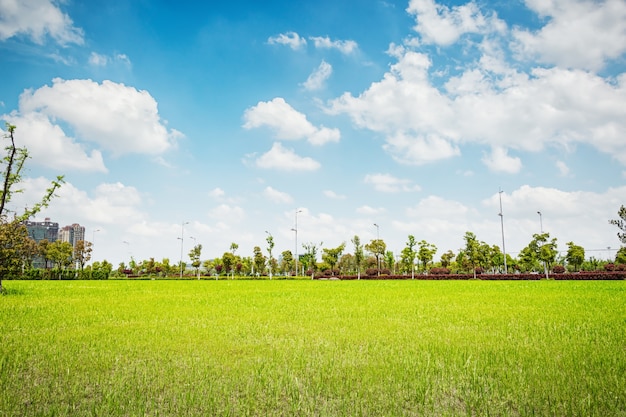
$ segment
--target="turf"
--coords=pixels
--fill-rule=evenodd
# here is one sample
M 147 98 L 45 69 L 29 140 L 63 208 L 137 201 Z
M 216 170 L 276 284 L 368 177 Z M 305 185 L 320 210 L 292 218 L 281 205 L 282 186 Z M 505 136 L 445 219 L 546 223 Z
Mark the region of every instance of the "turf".
M 0 415 L 147 416 L 421 416 L 626 416 L 626 282 L 547 281 L 517 282 L 444 281 L 119 281 L 4 281 L 9 293 L 0 298 Z

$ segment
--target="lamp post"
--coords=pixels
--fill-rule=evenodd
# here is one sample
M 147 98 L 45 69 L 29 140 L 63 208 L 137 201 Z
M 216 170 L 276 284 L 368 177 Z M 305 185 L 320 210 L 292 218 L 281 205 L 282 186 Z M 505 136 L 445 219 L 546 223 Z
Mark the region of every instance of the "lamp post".
M 505 246 L 505 241 L 504 232 L 503 221 L 502 200 L 501 196 L 503 191 L 499 189 L 499 194 L 500 210 L 499 214 L 501 222 L 502 243 L 504 262 L 505 275 L 506 274 L 508 273 L 507 266 L 507 262 Z
M 380 255 L 381 254 L 377 253 L 377 276 L 380 276 Z M 379 225 L 375 223 L 374 224 L 375 228 L 376 226 L 377 232 L 377 245 L 381 244 L 380 243 L 379 232 Z
M 181 237 L 179 238 L 181 241 L 180 261 L 180 277 L 182 280 L 183 274 L 183 253 L 184 233 L 184 226 L 190 222 L 182 222 L 181 227 Z
M 543 235 L 543 228 L 542 219 L 542 215 L 541 211 L 537 211 L 538 216 L 539 214 L 540 224 L 540 231 Z
M 295 232 L 295 276 L 298 276 L 298 213 L 302 213 L 302 210 L 296 210 L 295 213 L 295 227 L 291 230 Z

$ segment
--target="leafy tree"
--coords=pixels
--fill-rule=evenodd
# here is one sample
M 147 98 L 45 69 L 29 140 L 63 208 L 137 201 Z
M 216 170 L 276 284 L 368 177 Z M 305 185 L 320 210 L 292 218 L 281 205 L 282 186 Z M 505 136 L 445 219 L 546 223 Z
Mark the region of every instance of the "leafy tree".
M 286 250 L 281 253 L 280 260 L 280 269 L 284 272 L 282 273 L 286 274 L 291 271 L 294 260 L 292 253 L 290 250 Z
M 79 267 L 82 272 L 84 269 L 84 265 L 91 259 L 92 247 L 92 242 L 81 240 L 77 242 L 74 248 L 74 260 Z
M 455 258 L 455 254 L 450 250 L 449 249 L 446 253 L 442 254 L 441 259 L 441 266 L 445 268 L 447 268 L 452 265 L 451 264 L 454 258 Z
M 331 271 L 333 271 L 339 259 L 345 248 L 345 243 L 341 243 L 338 247 L 334 248 L 324 248 L 322 252 L 322 257 L 323 261 L 327 263 L 330 267 Z
M 354 251 L 354 261 L 357 271 L 357 279 L 360 279 L 361 264 L 362 264 L 364 256 L 363 249 L 359 236 L 355 235 L 351 241 L 353 243 Z
M 384 261 L 385 265 L 390 271 L 394 269 L 395 263 L 395 256 L 393 252 L 394 251 L 386 251 L 385 254 Z
M 305 254 L 302 257 L 302 262 L 305 266 L 305 268 L 311 270 L 311 276 L 313 280 L 314 274 L 317 269 L 317 256 L 318 250 L 323 244 L 323 242 L 320 242 L 319 245 L 311 242 L 302 244 L 303 249 L 305 250 Z
M 199 269 L 201 265 L 201 257 L 202 245 L 200 244 L 196 244 L 190 251 L 188 255 L 191 262 L 192 267 L 195 268 L 196 274 L 198 279 L 200 279 Z
M 585 252 L 583 247 L 576 245 L 572 242 L 567 242 L 568 250 L 566 256 L 567 263 L 573 266 L 575 271 L 578 271 L 585 259 Z
M 434 256 L 437 251 L 437 247 L 433 244 L 429 243 L 422 239 L 418 244 L 419 249 L 417 255 L 418 259 L 421 261 L 423 270 L 425 271 L 428 265 L 432 260 Z
M 415 259 L 417 255 L 416 251 L 414 249 L 417 244 L 414 235 L 409 235 L 407 244 L 406 242 L 406 247 L 402 249 L 401 256 L 401 262 L 404 271 L 408 271 L 410 269 L 412 277 L 414 279 L 414 269 Z
M 356 270 L 355 258 L 354 255 L 347 253 L 349 254 L 343 254 L 340 258 L 337 264 L 337 268 L 341 274 L 353 274 Z
M 464 260 L 467 265 L 471 266 L 474 278 L 476 278 L 476 269 L 481 263 L 481 254 L 480 249 L 481 243 L 477 239 L 475 234 L 471 232 L 467 231 L 464 236 L 465 246 L 464 251 L 463 249 Z
M 381 239 L 374 239 L 370 241 L 370 243 L 365 245 L 365 250 L 371 253 L 376 259 L 377 270 L 380 270 L 380 263 L 381 259 L 384 255 L 386 250 L 386 246 L 385 242 Z M 380 274 L 380 271 L 377 272 Z
M 235 255 L 236 251 L 239 247 L 239 245 L 238 244 L 233 242 L 230 246 L 230 250 L 233 255 Z
M 622 264 L 626 264 L 626 246 L 624 247 L 622 247 L 617 251 L 615 259 L 615 263 Z
M 235 255 L 234 256 L 232 252 L 225 252 L 222 257 L 221 260 L 225 274 L 229 274 L 233 273 L 234 267 L 236 262 L 236 258 Z
M 23 259 L 25 239 L 28 239 L 28 233 L 24 234 L 25 228 L 21 223 L 33 216 L 48 205 L 51 200 L 55 195 L 55 191 L 64 183 L 62 176 L 58 176 L 52 183 L 40 201 L 34 204 L 32 208 L 26 210 L 21 214 L 14 213 L 13 218 L 9 219 L 7 205 L 11 200 L 12 195 L 22 190 L 14 188 L 22 181 L 22 172 L 29 154 L 26 148 L 17 147 L 15 143 L 15 133 L 16 127 L 7 123 L 6 130 L 3 135 L 3 139 L 8 139 L 9 143 L 4 149 L 5 153 L 0 162 L 3 167 L 2 172 L 2 182 L 0 192 L 0 234 L 3 238 L 0 245 L 0 293 L 3 293 L 2 279 L 9 273 L 16 271 L 16 267 Z
M 253 257 L 253 263 L 254 269 L 257 274 L 261 275 L 264 273 L 265 269 L 265 259 L 266 259 L 263 255 L 260 247 L 256 245 L 253 249 L 254 256 Z
M 68 242 L 56 241 L 51 243 L 48 250 L 48 255 L 55 265 L 58 270 L 66 269 L 72 262 L 73 246 Z
M 269 275 L 270 281 L 272 278 L 272 270 L 273 262 L 272 251 L 275 245 L 273 237 L 271 234 L 268 234 L 267 239 L 266 237 L 267 246 L 268 244 L 267 249 L 269 256 L 269 263 L 268 261 L 269 267 Z
M 609 223 L 618 227 L 622 231 L 620 232 L 616 233 L 621 243 L 626 245 L 626 208 L 623 204 L 618 211 L 619 219 L 609 220 Z

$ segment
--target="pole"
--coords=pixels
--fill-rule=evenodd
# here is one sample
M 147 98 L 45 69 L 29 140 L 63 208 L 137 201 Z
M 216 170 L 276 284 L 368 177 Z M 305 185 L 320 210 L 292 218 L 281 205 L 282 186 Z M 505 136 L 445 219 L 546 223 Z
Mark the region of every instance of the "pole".
M 380 254 L 377 253 L 377 276 L 380 276 Z M 376 226 L 377 232 L 377 245 L 381 244 L 380 243 L 379 232 L 379 225 L 375 223 L 374 224 L 375 228 Z
M 499 192 L 500 210 L 499 216 L 500 216 L 501 223 L 502 243 L 504 260 L 504 264 L 505 274 L 508 274 L 507 266 L 507 262 L 505 244 L 504 230 L 503 223 L 503 215 L 502 204 L 502 200 L 501 196 L 503 191 L 500 188 Z
M 181 227 L 181 236 L 180 238 L 181 242 L 180 261 L 180 277 L 182 280 L 183 274 L 183 256 L 184 236 L 184 225 L 190 223 L 188 222 L 182 222 Z

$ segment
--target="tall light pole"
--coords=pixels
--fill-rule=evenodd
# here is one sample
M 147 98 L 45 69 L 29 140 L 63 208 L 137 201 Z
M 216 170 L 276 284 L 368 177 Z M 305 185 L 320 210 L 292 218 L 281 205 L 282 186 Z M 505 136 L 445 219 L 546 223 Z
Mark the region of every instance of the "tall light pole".
M 291 230 L 295 232 L 295 276 L 298 276 L 298 213 L 302 213 L 302 210 L 296 210 L 295 213 L 295 227 Z
M 377 253 L 377 275 L 380 276 L 380 254 Z M 377 232 L 377 245 L 381 244 L 380 243 L 379 232 L 379 225 L 375 223 L 374 224 L 375 228 L 376 226 Z
M 183 253 L 184 233 L 184 226 L 190 222 L 182 222 L 181 227 L 181 237 L 179 238 L 181 241 L 180 261 L 180 277 L 182 280 L 183 274 Z
M 91 245 L 92 243 L 92 254 L 91 252 L 92 263 L 93 265 L 93 254 L 95 243 L 95 233 L 100 231 L 100 229 L 94 229 L 92 233 L 92 240 Z
M 505 246 L 505 239 L 504 234 L 503 219 L 502 200 L 501 196 L 503 191 L 500 188 L 499 193 L 500 210 L 499 214 L 501 222 L 502 243 L 504 260 L 504 264 L 505 274 L 509 273 L 508 272 L 507 267 L 507 262 Z
M 540 224 L 540 231 L 543 235 L 543 230 L 542 215 L 541 211 L 537 211 L 538 216 L 539 214 Z

